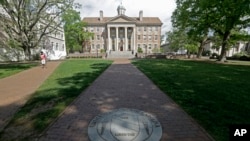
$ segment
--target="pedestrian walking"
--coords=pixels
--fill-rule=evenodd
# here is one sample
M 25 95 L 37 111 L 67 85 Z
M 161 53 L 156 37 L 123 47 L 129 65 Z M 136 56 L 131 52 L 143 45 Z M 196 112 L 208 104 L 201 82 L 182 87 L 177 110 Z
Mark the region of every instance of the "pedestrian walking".
M 42 68 L 45 68 L 46 62 L 46 55 L 41 51 L 40 57 L 42 66 Z

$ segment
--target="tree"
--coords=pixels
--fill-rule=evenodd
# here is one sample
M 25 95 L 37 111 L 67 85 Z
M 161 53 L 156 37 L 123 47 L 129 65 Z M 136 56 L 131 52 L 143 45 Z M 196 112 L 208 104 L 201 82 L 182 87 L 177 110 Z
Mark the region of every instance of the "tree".
M 74 0 L 2 0 L 2 8 L 6 11 L 7 15 L 1 15 L 2 22 L 0 22 L 0 25 L 4 27 L 4 31 L 6 32 L 10 39 L 15 41 L 22 48 L 25 53 L 26 57 L 30 58 L 31 53 L 31 49 L 37 47 L 45 36 L 52 33 L 56 31 L 58 27 L 62 26 L 61 20 L 61 16 L 66 10 L 79 7 L 79 4 L 74 3 Z
M 191 56 L 191 54 L 193 54 L 197 52 L 197 45 L 190 43 L 189 44 L 185 44 L 184 48 L 187 49 L 188 58 L 192 57 Z
M 89 43 L 90 38 L 94 36 L 94 34 L 86 31 L 86 30 L 83 29 L 86 27 L 86 23 L 82 22 L 81 20 L 80 13 L 73 9 L 69 9 L 64 13 L 62 17 L 64 24 L 65 38 L 66 42 L 66 46 L 67 46 L 69 51 L 72 52 L 77 50 L 78 51 L 83 52 L 83 50 L 87 51 L 91 51 L 90 50 L 88 47 L 90 42 Z
M 240 30 L 248 27 L 250 22 L 250 7 L 249 9 L 250 1 L 248 0 L 243 0 L 239 1 L 231 0 L 209 0 L 211 1 L 203 0 L 177 0 L 177 8 L 174 12 L 172 16 L 172 22 L 174 27 L 179 28 L 184 28 L 189 36 L 193 36 L 193 39 L 197 39 L 200 43 L 199 53 L 202 48 L 203 44 L 207 41 L 208 37 L 207 36 L 209 32 L 215 32 L 219 34 L 221 39 L 221 44 L 222 48 L 219 60 L 222 61 L 225 59 L 226 51 L 228 47 L 230 41 L 230 37 L 233 36 L 232 31 L 240 31 Z
M 204 10 L 200 8 L 200 1 L 194 0 L 178 0 L 176 1 L 177 7 L 171 17 L 172 23 L 174 27 L 180 30 L 184 30 L 187 34 L 189 39 L 193 41 L 191 42 L 198 42 L 200 45 L 198 49 L 197 58 L 200 58 L 204 47 L 208 39 L 209 28 L 209 24 L 207 24 L 207 11 Z
M 249 5 L 250 7 L 250 1 L 248 0 L 242 0 L 238 1 L 234 0 L 212 0 L 208 1 L 204 0 L 201 0 L 201 9 L 206 10 L 208 15 L 207 17 L 207 21 L 211 28 L 212 29 L 217 33 L 218 33 L 222 40 L 221 46 L 222 46 L 221 52 L 220 54 L 219 61 L 223 61 L 225 60 L 226 52 L 227 49 L 230 41 L 230 37 L 232 37 L 234 29 L 235 31 L 239 31 L 242 29 L 249 27 L 250 23 L 250 10 Z
M 173 31 L 170 31 L 166 33 L 166 42 L 169 43 L 169 48 L 174 51 L 178 51 L 180 49 L 184 49 L 185 44 L 189 43 L 188 42 L 188 38 L 186 33 L 182 30 L 177 29 L 173 29 Z

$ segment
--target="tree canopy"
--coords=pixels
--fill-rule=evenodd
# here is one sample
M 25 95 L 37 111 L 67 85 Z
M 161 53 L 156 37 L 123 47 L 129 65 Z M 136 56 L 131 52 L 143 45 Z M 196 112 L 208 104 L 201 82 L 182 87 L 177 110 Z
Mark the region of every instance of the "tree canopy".
M 219 60 L 224 60 L 228 44 L 230 41 L 231 37 L 235 36 L 233 31 L 237 31 L 237 33 L 241 33 L 241 30 L 249 27 L 250 23 L 250 1 L 248 0 L 234 1 L 236 0 L 209 0 L 211 1 L 203 0 L 176 0 L 177 7 L 172 16 L 172 22 L 174 27 L 178 29 L 184 30 L 188 35 L 193 37 L 193 40 L 197 40 L 202 45 L 207 39 L 209 32 L 217 33 L 221 39 L 221 44 L 222 48 L 221 53 Z M 237 37 L 244 37 L 242 36 L 237 36 Z M 241 38 L 239 39 L 245 39 Z
M 69 9 L 63 14 L 62 18 L 64 23 L 64 27 L 66 44 L 67 47 L 70 52 L 77 51 L 83 52 L 83 47 L 86 46 L 87 46 L 89 39 L 95 34 L 86 31 L 86 30 L 83 29 L 85 28 L 87 24 L 82 21 L 80 15 L 80 13 L 73 9 Z
M 3 0 L 1 4 L 4 10 L 6 11 L 7 15 L 1 15 L 1 20 L 0 24 L 11 40 L 16 42 L 18 46 L 22 48 L 27 56 L 30 57 L 31 51 L 30 49 L 38 46 L 45 36 L 50 34 L 56 31 L 57 29 L 62 27 L 61 17 L 64 12 L 69 9 L 78 8 L 80 4 L 74 3 L 74 0 L 16 0 Z

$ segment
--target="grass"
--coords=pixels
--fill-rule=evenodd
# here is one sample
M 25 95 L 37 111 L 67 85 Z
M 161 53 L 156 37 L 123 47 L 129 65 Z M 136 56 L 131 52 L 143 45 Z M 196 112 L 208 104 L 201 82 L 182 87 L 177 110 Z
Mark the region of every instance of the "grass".
M 7 77 L 22 71 L 38 65 L 38 63 L 34 63 L 34 62 L 32 63 L 12 63 L 4 64 L 0 64 L 0 79 L 3 78 Z
M 216 140 L 221 141 L 225 141 L 229 140 L 229 125 L 234 124 L 250 124 L 250 77 L 250 66 L 242 66 L 223 64 L 219 64 L 208 62 L 178 60 L 141 60 L 132 62 L 143 72 L 162 90 L 167 94 L 201 125 Z M 235 62 L 230 64 L 236 64 Z
M 14 116 L 14 117 L 1 134 L 0 139 L 9 140 L 35 140 L 48 126 L 51 122 L 55 120 L 62 111 L 87 87 L 111 64 L 111 61 L 103 60 L 84 60 L 69 60 L 62 62 L 58 68 L 55 71 L 31 97 L 23 107 Z

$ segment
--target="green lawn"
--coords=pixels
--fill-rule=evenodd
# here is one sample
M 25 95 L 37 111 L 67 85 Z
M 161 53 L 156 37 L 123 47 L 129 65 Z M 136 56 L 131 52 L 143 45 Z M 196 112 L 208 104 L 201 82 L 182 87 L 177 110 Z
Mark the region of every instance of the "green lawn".
M 35 62 L 31 63 L 12 63 L 4 64 L 0 64 L 0 79 L 17 73 L 30 68 L 38 65 L 38 63 L 34 63 Z
M 143 72 L 162 90 L 167 94 L 176 102 L 201 125 L 205 128 L 214 139 L 220 141 L 225 141 L 229 140 L 229 124 L 250 124 L 250 66 L 243 66 L 220 64 L 212 62 L 191 61 L 177 60 L 139 60 L 132 62 Z
M 66 107 L 68 105 L 87 87 L 113 62 L 106 60 L 84 60 L 67 60 L 61 63 L 59 67 L 55 71 L 32 96 L 26 104 L 22 107 L 20 111 L 15 114 L 13 119 L 0 135 L 0 140 L 34 140 L 49 125 Z

